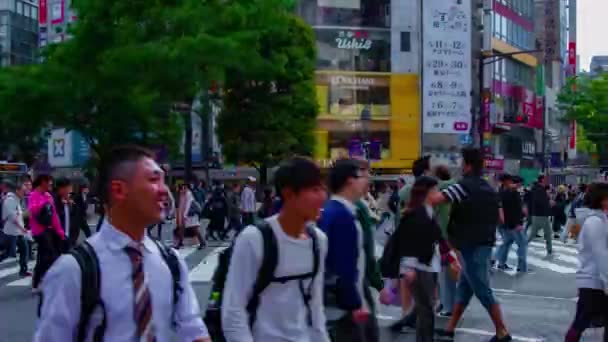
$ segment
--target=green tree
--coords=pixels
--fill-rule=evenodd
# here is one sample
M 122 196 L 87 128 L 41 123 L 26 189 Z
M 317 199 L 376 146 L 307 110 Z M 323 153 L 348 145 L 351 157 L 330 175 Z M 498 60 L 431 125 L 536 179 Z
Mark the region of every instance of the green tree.
M 223 108 L 218 118 L 217 132 L 227 160 L 234 163 L 244 163 L 256 167 L 260 173 L 262 183 L 266 184 L 266 175 L 267 169 L 286 157 L 294 154 L 311 155 L 314 147 L 313 131 L 316 126 L 317 106 L 314 84 L 314 74 L 316 53 L 314 35 L 311 28 L 299 18 L 285 11 L 272 27 L 263 28 L 263 34 L 260 40 L 256 55 L 261 59 L 249 61 L 255 66 L 251 68 L 228 69 L 224 83 Z
M 31 163 L 38 152 L 42 142 L 46 137 L 44 133 L 47 127 L 46 112 L 37 105 L 51 101 L 49 90 L 44 85 L 37 82 L 41 74 L 41 66 L 22 66 L 11 68 L 1 69 L 0 76 L 0 150 L 4 153 L 11 152 L 17 161 Z M 4 159 L 8 156 L 2 155 L 0 159 Z
M 569 79 L 567 83 L 558 96 L 558 103 L 560 107 L 565 113 L 566 120 L 575 120 L 584 130 L 584 135 L 586 139 L 597 147 L 597 151 L 603 156 L 608 155 L 608 134 L 605 129 L 608 125 L 608 89 L 608 74 L 603 74 L 599 77 L 577 76 L 579 77 Z
M 0 92 L 1 111 L 20 114 L 30 120 L 33 111 L 18 108 L 17 103 L 26 102 L 29 108 L 37 108 L 45 117 L 36 117 L 43 126 L 50 124 L 80 131 L 98 155 L 117 143 L 166 144 L 175 152 L 182 133 L 180 114 L 172 109 L 177 105 L 189 104 L 214 80 L 222 81 L 226 67 L 237 68 L 246 65 L 252 51 L 256 51 L 260 33 L 250 28 L 267 25 L 272 27 L 276 5 L 281 0 L 264 0 L 253 4 L 244 0 L 229 1 L 219 0 L 164 0 L 152 1 L 81 0 L 72 2 L 79 19 L 69 30 L 71 39 L 61 44 L 51 46 L 45 52 L 45 62 L 39 67 L 40 72 L 22 81 L 18 86 L 31 85 L 31 93 L 19 94 L 14 89 Z M 8 78 L 13 71 L 1 71 Z

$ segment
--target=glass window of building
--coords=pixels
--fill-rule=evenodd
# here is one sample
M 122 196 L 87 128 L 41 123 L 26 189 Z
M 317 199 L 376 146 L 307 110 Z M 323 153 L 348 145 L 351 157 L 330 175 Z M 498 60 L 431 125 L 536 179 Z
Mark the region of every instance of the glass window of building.
M 386 28 L 390 27 L 390 0 L 303 0 L 298 2 L 298 14 L 304 18 L 304 20 L 313 26 L 319 25 L 332 26 L 357 27 L 377 27 Z
M 390 115 L 390 77 L 365 75 L 358 76 L 329 73 L 319 73 L 317 76 L 317 98 L 319 102 L 321 116 L 328 116 L 334 119 L 347 119 L 351 120 L 388 118 Z
M 322 70 L 337 70 L 356 71 L 379 72 L 390 72 L 390 59 L 391 55 L 390 44 L 390 31 L 366 30 L 334 29 L 315 29 L 318 53 L 317 60 L 317 69 Z

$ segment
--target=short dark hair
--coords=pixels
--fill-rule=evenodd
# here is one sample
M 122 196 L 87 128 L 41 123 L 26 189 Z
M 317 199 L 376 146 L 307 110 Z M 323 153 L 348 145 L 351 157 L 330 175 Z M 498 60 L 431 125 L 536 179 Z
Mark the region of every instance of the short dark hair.
M 538 176 L 537 181 L 538 182 L 540 183 L 541 182 L 546 178 L 546 175 L 542 174 Z
M 56 179 L 54 183 L 56 189 L 64 188 L 65 187 L 72 185 L 72 183 L 70 179 L 65 177 L 61 177 L 57 179 Z
M 109 186 L 111 181 L 120 178 L 125 177 L 124 173 L 131 170 L 126 170 L 123 166 L 127 163 L 137 162 L 144 158 L 149 158 L 154 159 L 154 154 L 147 149 L 136 145 L 121 145 L 113 148 L 99 160 L 98 167 L 98 174 L 96 187 L 97 193 L 102 203 L 109 204 Z
M 286 189 L 290 189 L 296 193 L 302 190 L 318 186 L 322 184 L 321 170 L 317 164 L 309 158 L 296 156 L 281 163 L 274 176 L 274 183 L 277 195 L 282 198 L 282 190 Z
M 425 172 L 430 170 L 430 156 L 424 156 L 422 158 L 416 159 L 413 163 L 412 170 L 413 176 L 418 177 L 422 176 Z
M 586 196 L 588 199 L 587 204 L 590 209 L 602 209 L 602 202 L 608 198 L 608 183 L 595 183 L 592 184 L 588 193 Z
M 482 154 L 480 150 L 476 148 L 463 148 L 461 152 L 462 154 L 464 164 L 471 166 L 473 174 L 477 175 L 481 175 L 483 170 L 484 164 L 484 160 Z
M 340 192 L 344 188 L 347 183 L 349 178 L 358 178 L 359 176 L 358 172 L 361 168 L 360 162 L 352 159 L 342 159 L 336 161 L 334 165 L 329 172 L 328 181 L 328 185 L 330 192 L 334 194 Z
M 447 181 L 451 179 L 451 175 L 449 170 L 447 166 L 443 165 L 440 165 L 435 168 L 435 174 L 438 179 L 442 181 Z
M 35 188 L 39 187 L 43 182 L 48 182 L 52 180 L 53 179 L 51 175 L 47 174 L 39 174 L 41 175 L 37 175 L 34 181 L 32 182 L 32 186 Z

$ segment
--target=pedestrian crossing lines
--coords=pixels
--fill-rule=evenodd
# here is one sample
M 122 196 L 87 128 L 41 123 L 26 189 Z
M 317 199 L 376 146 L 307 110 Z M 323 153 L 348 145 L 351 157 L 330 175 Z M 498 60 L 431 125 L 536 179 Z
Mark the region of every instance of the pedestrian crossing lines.
M 214 272 L 219 260 L 219 253 L 228 247 L 223 245 L 211 247 L 201 251 L 197 249 L 197 246 L 189 246 L 178 250 L 181 257 L 185 259 L 188 266 L 190 279 L 191 283 L 203 283 L 211 281 Z M 0 288 L 5 287 L 13 288 L 14 287 L 27 287 L 31 286 L 32 277 L 19 277 L 19 271 L 18 260 L 14 258 L 10 258 L 0 262 Z M 28 264 L 29 271 L 33 270 L 35 262 L 31 260 Z M 206 256 L 201 258 L 201 254 Z
M 540 269 L 563 274 L 575 274 L 579 266 L 578 255 L 578 250 L 574 244 L 566 244 L 553 240 L 553 255 L 547 258 L 546 248 L 544 240 L 538 240 L 532 241 L 528 244 L 527 253 L 527 262 L 529 267 L 535 269 Z M 517 265 L 517 256 L 516 252 L 518 247 L 515 243 L 511 248 L 508 257 L 508 264 L 513 265 Z M 516 270 L 504 272 L 510 275 L 516 275 Z M 499 241 L 496 246 L 500 246 L 501 242 Z M 495 253 L 497 248 L 493 249 Z

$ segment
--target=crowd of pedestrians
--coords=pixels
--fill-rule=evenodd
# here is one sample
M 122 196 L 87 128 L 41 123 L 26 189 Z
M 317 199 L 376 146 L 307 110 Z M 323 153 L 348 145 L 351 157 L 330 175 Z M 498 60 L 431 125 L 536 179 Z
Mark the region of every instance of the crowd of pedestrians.
M 380 304 L 401 306 L 403 316 L 390 327 L 397 333 L 415 332 L 417 342 L 454 341 L 456 328 L 473 296 L 483 305 L 496 329 L 492 342 L 512 341 L 499 304 L 490 284 L 493 263 L 497 271 L 511 270 L 507 262 L 512 243 L 517 245 L 517 273 L 528 274 L 527 243 L 543 232 L 548 256 L 553 257 L 552 239 L 570 237 L 578 240 L 581 264 L 577 276 L 579 299 L 574 320 L 566 335 L 566 342 L 578 341 L 586 328 L 608 323 L 608 262 L 608 189 L 606 184 L 552 189 L 542 174 L 527 192 L 520 177 L 504 173 L 495 187 L 483 176 L 483 157 L 478 149 L 463 149 L 462 177 L 453 177 L 450 169 L 425 157 L 413 162 L 413 182 L 401 177 L 395 182 L 373 183 L 368 161 L 353 159 L 337 160 L 325 175 L 314 161 L 298 156 L 282 162 L 272 177 L 274 188 L 256 191 L 256 178 L 248 178 L 246 184 L 179 184 L 174 195 L 165 184 L 165 174 L 147 150 L 134 146 L 117 147 L 100 161 L 93 200 L 88 185 L 78 184 L 76 194 L 70 181 L 39 174 L 32 184 L 2 182 L 2 221 L 4 246 L 0 258 L 20 256 L 20 276 L 31 276 L 27 266 L 34 240 L 37 250 L 32 287 L 40 295 L 39 318 L 34 341 L 170 341 L 173 332 L 183 341 L 271 342 L 276 341 L 379 342 L 380 336 L 378 321 L 378 292 Z M 213 279 L 212 306 L 202 313 L 183 258 L 174 250 L 183 247 L 185 237 L 195 238 L 201 250 L 210 239 L 231 242 L 223 253 Z M 91 204 L 104 208 L 98 231 L 91 236 L 86 217 Z M 163 225 L 175 219 L 172 249 L 160 241 Z M 435 316 L 449 318 L 445 329 L 436 328 Z M 385 247 L 379 260 L 375 248 L 381 239 Z M 78 243 L 81 229 L 88 239 Z M 494 254 L 498 236 L 501 242 Z

